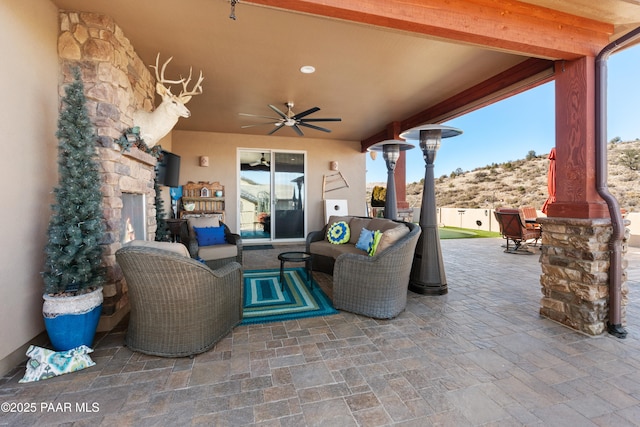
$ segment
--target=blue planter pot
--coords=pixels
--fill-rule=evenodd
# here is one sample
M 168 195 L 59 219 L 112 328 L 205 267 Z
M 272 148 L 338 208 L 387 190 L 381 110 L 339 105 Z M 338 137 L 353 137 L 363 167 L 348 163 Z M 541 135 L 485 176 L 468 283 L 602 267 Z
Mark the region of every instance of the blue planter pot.
M 52 297 L 44 294 L 43 315 L 46 329 L 52 345 L 56 351 L 66 351 L 82 345 L 92 347 L 102 308 L 103 297 L 101 288 L 90 293 L 72 297 Z

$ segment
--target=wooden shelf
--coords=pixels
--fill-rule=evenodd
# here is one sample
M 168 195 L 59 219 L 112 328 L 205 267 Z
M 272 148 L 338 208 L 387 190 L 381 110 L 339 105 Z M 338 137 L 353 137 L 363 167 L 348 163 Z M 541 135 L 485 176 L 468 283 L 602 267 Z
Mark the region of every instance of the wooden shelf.
M 224 198 L 212 198 L 190 197 L 183 197 L 182 204 L 183 202 L 183 206 L 188 203 L 194 203 L 195 207 L 193 211 L 205 211 L 225 212 L 225 203 Z
M 197 183 L 189 182 L 183 186 L 182 206 L 188 203 L 194 203 L 194 209 L 190 211 L 186 210 L 181 210 L 180 215 L 181 218 L 187 215 L 197 215 L 220 214 L 224 222 L 225 204 L 225 200 L 224 196 L 215 197 L 215 193 L 219 191 L 224 195 L 224 187 L 218 182 L 211 183 L 202 181 Z

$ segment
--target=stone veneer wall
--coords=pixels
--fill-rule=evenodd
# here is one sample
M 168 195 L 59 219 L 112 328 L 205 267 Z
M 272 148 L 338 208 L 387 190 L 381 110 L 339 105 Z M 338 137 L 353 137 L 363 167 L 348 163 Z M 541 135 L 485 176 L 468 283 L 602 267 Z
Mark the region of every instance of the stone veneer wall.
M 542 254 L 540 259 L 543 273 L 540 280 L 543 296 L 541 300 L 540 314 L 553 320 L 590 335 L 598 335 L 607 330 L 609 287 L 609 243 L 612 233 L 612 227 L 609 219 L 538 218 L 543 227 L 542 240 Z M 626 306 L 628 302 L 627 293 L 627 262 L 623 255 L 622 269 L 622 325 L 626 325 Z M 626 253 L 629 231 L 627 228 L 622 254 Z
M 126 286 L 121 271 L 115 262 L 115 251 L 120 248 L 122 193 L 146 194 L 148 239 L 153 239 L 156 231 L 154 196 L 155 157 L 134 148 L 129 152 L 122 153 L 120 147 L 114 141 L 133 125 L 133 112 L 140 107 L 150 111 L 153 105 L 155 80 L 121 30 L 110 17 L 91 13 L 62 11 L 60 15 L 60 31 L 58 41 L 58 52 L 61 62 L 60 93 L 64 93 L 64 84 L 72 81 L 71 68 L 78 65 L 81 69 L 89 113 L 98 135 L 98 150 L 103 180 L 103 203 L 106 232 L 104 240 L 104 264 L 107 269 L 107 282 L 103 291 L 105 300 L 99 330 L 110 330 L 128 310 L 128 299 Z

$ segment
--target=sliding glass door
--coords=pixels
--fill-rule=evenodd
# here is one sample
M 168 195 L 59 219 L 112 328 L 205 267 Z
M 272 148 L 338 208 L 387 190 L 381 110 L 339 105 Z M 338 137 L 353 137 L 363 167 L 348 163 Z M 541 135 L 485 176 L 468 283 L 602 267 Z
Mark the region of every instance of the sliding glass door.
M 274 231 L 276 239 L 289 239 L 304 238 L 304 205 L 306 200 L 304 182 L 304 153 L 290 153 L 274 153 L 273 171 L 274 175 L 274 210 L 275 226 Z
M 305 213 L 306 199 L 305 176 L 305 154 L 301 152 L 291 152 L 260 150 L 239 150 L 240 164 L 240 232 L 244 241 L 258 243 L 262 241 L 289 240 L 301 239 L 305 238 Z

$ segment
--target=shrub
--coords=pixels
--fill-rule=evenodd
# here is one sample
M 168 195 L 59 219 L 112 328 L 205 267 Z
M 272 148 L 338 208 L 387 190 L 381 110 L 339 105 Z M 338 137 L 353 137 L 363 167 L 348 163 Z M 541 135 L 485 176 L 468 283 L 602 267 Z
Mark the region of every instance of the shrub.
M 628 148 L 623 150 L 622 151 L 618 159 L 618 163 L 634 171 L 638 170 L 640 166 L 640 150 Z

